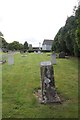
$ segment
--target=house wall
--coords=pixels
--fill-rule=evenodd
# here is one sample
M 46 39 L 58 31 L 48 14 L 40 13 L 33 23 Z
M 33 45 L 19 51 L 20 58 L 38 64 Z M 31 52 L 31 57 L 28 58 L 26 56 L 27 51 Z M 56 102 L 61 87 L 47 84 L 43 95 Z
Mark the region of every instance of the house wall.
M 42 50 L 46 50 L 46 45 L 42 45 Z
M 42 45 L 42 50 L 51 50 L 51 47 L 53 46 L 49 45 Z
M 52 45 L 51 47 L 51 45 L 46 45 L 46 50 L 51 50 Z

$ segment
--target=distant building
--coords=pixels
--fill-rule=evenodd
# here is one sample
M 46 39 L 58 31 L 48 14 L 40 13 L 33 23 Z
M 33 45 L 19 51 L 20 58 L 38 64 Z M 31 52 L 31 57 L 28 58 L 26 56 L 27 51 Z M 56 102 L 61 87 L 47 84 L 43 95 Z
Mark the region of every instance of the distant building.
M 51 50 L 52 46 L 53 40 L 44 39 L 42 46 L 42 50 Z
M 39 51 L 39 47 L 33 47 L 33 51 L 39 52 L 37 51 Z
M 78 0 L 78 6 L 80 6 L 80 1 Z

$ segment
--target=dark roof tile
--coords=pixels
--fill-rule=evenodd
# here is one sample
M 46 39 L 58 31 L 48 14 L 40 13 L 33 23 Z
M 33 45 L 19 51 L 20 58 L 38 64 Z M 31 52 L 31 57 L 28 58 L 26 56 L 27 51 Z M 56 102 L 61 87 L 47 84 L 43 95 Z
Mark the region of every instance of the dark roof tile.
M 52 45 L 53 41 L 53 40 L 44 39 L 43 44 L 43 45 L 47 44 L 45 45 Z

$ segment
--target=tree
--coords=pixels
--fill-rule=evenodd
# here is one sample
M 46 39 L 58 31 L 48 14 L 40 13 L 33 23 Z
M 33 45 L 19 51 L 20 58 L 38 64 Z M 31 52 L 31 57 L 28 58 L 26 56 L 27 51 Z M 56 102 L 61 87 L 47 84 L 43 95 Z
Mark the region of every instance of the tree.
M 2 38 L 2 48 L 3 48 L 7 49 L 8 45 L 8 44 L 4 38 Z
M 17 41 L 13 41 L 12 43 L 9 43 L 8 48 L 10 50 L 19 50 L 23 49 L 23 45 L 21 44 Z
M 75 33 L 76 38 L 75 45 L 75 51 L 74 51 L 76 55 L 76 56 L 80 57 L 80 5 L 79 5 L 77 10 L 76 11 L 75 15 L 76 15 L 77 28 L 77 29 Z
M 28 50 L 28 45 L 27 41 L 25 41 L 24 46 L 24 50 L 28 51 L 26 50 Z
M 0 48 L 2 48 L 2 39 L 3 35 L 1 31 L 0 33 Z
M 0 36 L 3 36 L 2 32 L 0 32 Z
M 24 49 L 24 45 L 20 43 L 19 46 L 20 44 L 20 50 L 23 50 Z
M 79 56 L 80 50 L 80 7 L 79 5 L 77 9 L 75 9 L 75 15 L 73 16 L 71 16 L 67 18 L 65 26 L 60 28 L 54 39 L 52 47 L 52 50 L 58 52 L 63 51 L 69 53 L 71 55 Z

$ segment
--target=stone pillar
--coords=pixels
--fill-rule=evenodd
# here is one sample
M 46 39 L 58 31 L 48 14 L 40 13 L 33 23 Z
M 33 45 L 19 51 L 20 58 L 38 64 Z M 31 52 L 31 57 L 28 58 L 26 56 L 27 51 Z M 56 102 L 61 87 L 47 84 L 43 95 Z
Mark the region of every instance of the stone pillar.
M 41 85 L 42 83 L 41 87 L 42 101 L 47 103 L 48 102 L 53 102 L 54 101 L 55 93 L 56 95 L 55 86 L 54 75 L 53 66 L 51 62 L 49 61 L 45 62 L 41 62 L 40 66 L 41 72 Z

